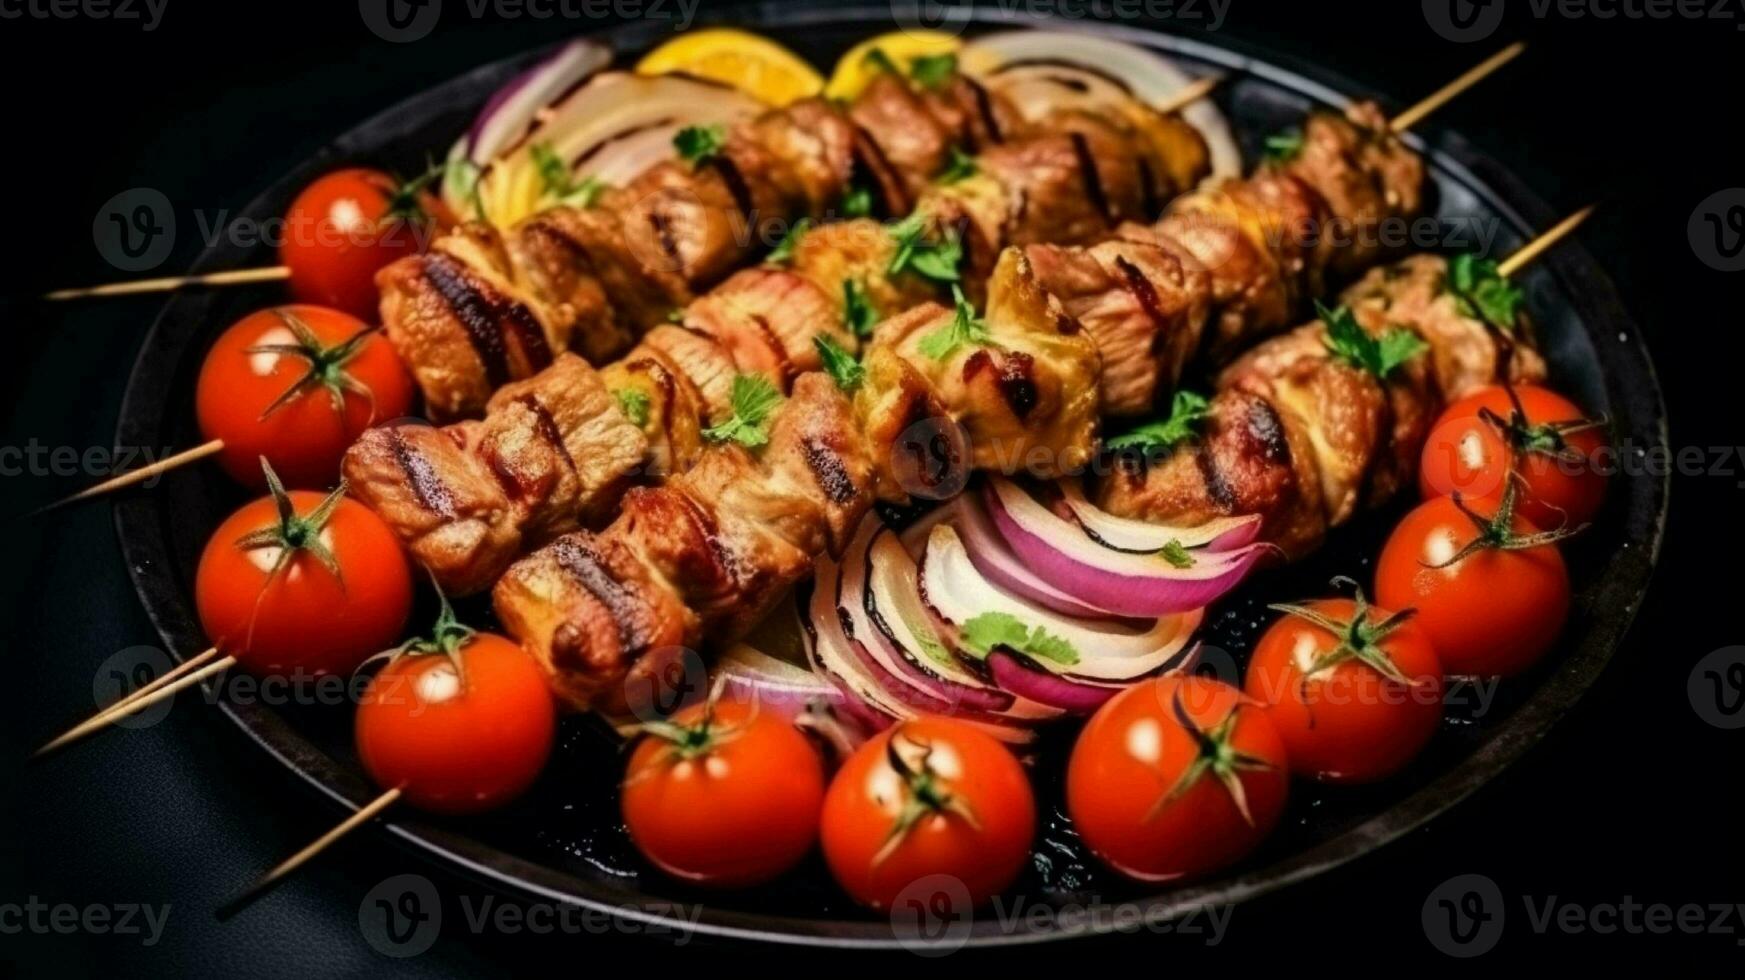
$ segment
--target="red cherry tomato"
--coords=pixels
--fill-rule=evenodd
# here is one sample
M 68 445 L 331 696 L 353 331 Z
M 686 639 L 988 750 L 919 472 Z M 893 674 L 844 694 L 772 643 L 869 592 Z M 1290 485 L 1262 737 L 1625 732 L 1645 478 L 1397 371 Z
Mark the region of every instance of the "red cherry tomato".
M 1523 517 L 1512 513 L 1512 493 L 1506 491 L 1501 505 L 1483 502 L 1468 506 L 1452 497 L 1425 501 L 1405 517 L 1385 544 L 1376 569 L 1376 599 L 1385 608 L 1417 608 L 1416 624 L 1427 634 L 1447 675 L 1510 676 L 1520 673 L 1540 658 L 1554 642 L 1570 612 L 1570 585 L 1564 562 L 1553 542 L 1557 536 L 1543 534 Z
M 312 492 L 285 492 L 275 486 L 275 494 L 247 504 L 220 525 L 206 545 L 196 572 L 196 601 L 201 622 L 210 640 L 256 675 L 348 674 L 373 654 L 393 645 L 399 638 L 409 613 L 412 591 L 410 571 L 400 545 L 391 530 L 368 508 L 336 493 L 325 497 Z
M 355 736 L 361 762 L 373 780 L 383 788 L 400 787 L 407 801 L 424 810 L 447 814 L 472 814 L 501 806 L 521 794 L 536 780 L 551 753 L 556 723 L 554 703 L 542 667 L 513 641 L 498 635 L 456 629 L 445 635 L 441 622 L 435 642 L 396 657 L 369 682 L 357 709 Z
M 343 453 L 369 424 L 407 415 L 413 402 L 411 376 L 386 341 L 353 316 L 322 307 L 294 305 L 263 310 L 242 318 L 219 337 L 203 363 L 196 390 L 196 412 L 202 434 L 225 443 L 218 461 L 232 477 L 250 487 L 264 487 L 260 459 L 265 457 L 288 486 L 318 490 L 334 485 Z
M 676 714 L 670 723 L 653 726 L 631 755 L 622 791 L 622 813 L 634 843 L 649 861 L 671 876 L 711 887 L 745 887 L 774 879 L 804 858 L 816 841 L 824 795 L 823 763 L 807 738 L 781 717 L 742 701 L 694 705 Z
M 1576 527 L 1590 522 L 1602 506 L 1607 479 L 1597 466 L 1606 439 L 1599 423 L 1586 419 L 1574 403 L 1543 387 L 1492 385 L 1479 390 L 1450 406 L 1438 420 L 1424 449 L 1420 468 L 1420 488 L 1425 499 L 1458 493 L 1467 500 L 1499 503 L 1510 473 L 1516 473 L 1521 486 L 1517 510 L 1538 528 Z
M 961 721 L 937 716 L 903 721 L 868 741 L 842 765 L 825 797 L 822 840 L 825 857 L 836 880 L 853 899 L 875 909 L 891 909 L 907 889 L 926 888 L 928 895 L 945 894 L 973 908 L 1009 886 L 1025 865 L 1036 825 L 1033 794 L 1021 765 L 999 741 Z M 942 891 L 927 884 L 935 876 L 954 885 Z
M 1433 736 L 1443 715 L 1441 667 L 1426 634 L 1410 620 L 1369 606 L 1360 600 L 1336 599 L 1307 603 L 1274 623 L 1258 642 L 1246 672 L 1245 693 L 1268 706 L 1268 715 L 1283 740 L 1292 772 L 1334 783 L 1365 783 L 1387 777 L 1404 767 Z
M 1067 771 L 1067 806 L 1075 826 L 1092 853 L 1116 871 L 1140 881 L 1155 882 L 1204 875 L 1241 859 L 1258 846 L 1277 824 L 1287 799 L 1288 779 L 1285 746 L 1262 706 L 1247 701 L 1235 687 L 1198 676 L 1169 676 L 1139 683 L 1113 698 L 1095 713 L 1076 741 Z
M 280 249 L 281 262 L 289 268 L 291 293 L 300 301 L 335 307 L 373 322 L 377 317 L 378 297 L 374 274 L 398 258 L 421 253 L 432 239 L 454 223 L 451 214 L 428 188 L 430 176 L 406 183 L 376 169 L 352 168 L 335 171 L 316 180 L 301 192 L 287 211 L 285 237 Z

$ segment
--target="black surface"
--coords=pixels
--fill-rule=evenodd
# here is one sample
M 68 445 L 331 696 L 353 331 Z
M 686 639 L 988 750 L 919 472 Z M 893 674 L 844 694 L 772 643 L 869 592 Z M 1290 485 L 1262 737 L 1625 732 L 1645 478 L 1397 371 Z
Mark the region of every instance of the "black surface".
M 1510 900 L 1511 925 L 1498 955 L 1543 943 L 1525 925 L 1519 897 L 1558 894 L 1571 901 L 1717 902 L 1739 898 L 1737 811 L 1722 792 L 1740 740 L 1701 723 L 1685 698 L 1689 668 L 1705 653 L 1741 639 L 1722 599 L 1738 586 L 1723 561 L 1738 539 L 1739 474 L 1677 479 L 1667 570 L 1632 641 L 1593 694 L 1521 767 L 1424 831 L 1333 877 L 1238 910 L 1216 960 L 1290 952 L 1335 927 L 1365 932 L 1364 948 L 1430 953 L 1417 913 L 1431 887 L 1468 870 L 1494 877 Z M 153 729 L 116 734 L 13 778 L 4 903 L 35 894 L 51 902 L 173 902 L 169 932 L 155 950 L 107 937 L 0 936 L 0 961 L 15 954 L 82 974 L 124 964 L 146 972 L 351 972 L 392 967 L 446 973 L 532 953 L 620 946 L 665 960 L 669 952 L 614 938 L 468 937 L 457 896 L 485 893 L 443 881 L 450 923 L 434 951 L 396 965 L 360 941 L 357 902 L 383 876 L 423 866 L 365 837 L 222 929 L 207 912 L 251 873 L 318 831 L 331 816 L 192 700 Z M 314 148 L 376 109 L 462 70 L 559 34 L 566 25 L 523 20 L 499 27 L 464 22 L 411 46 L 379 44 L 343 9 L 328 24 L 285 18 L 253 32 L 197 10 L 172 9 L 152 35 L 92 23 L 5 21 L 0 37 L 99 73 L 90 94 L 39 84 L 13 109 L 19 131 L 60 152 L 11 160 L 32 170 L 9 183 L 27 203 L 56 206 L 31 228 L 16 283 L 26 289 L 113 277 L 91 247 L 88 218 L 114 192 L 141 184 L 163 188 L 189 223 L 194 209 L 233 208 Z M 1560 210 L 1605 195 L 1608 209 L 1582 237 L 1620 282 L 1668 380 L 1675 447 L 1741 443 L 1721 345 L 1739 322 L 1727 278 L 1696 261 L 1684 232 L 1697 201 L 1741 179 L 1736 152 L 1703 109 L 1739 88 L 1726 74 L 1740 42 L 1731 25 L 1522 21 L 1537 47 L 1507 86 L 1438 117 L 1519 172 Z M 37 741 L 88 709 L 95 665 L 120 648 L 154 641 L 127 590 L 103 506 L 14 526 L 7 598 L 20 601 L 6 633 L 19 711 L 7 715 L 13 748 Z M 126 300 L 69 311 L 7 307 L 15 353 L 4 360 L 18 408 L 2 444 L 104 445 L 113 426 L 119 383 L 155 302 Z M 1376 46 L 1339 24 L 1262 9 L 1233 9 L 1229 35 L 1316 59 L 1402 99 L 1437 84 L 1483 49 L 1437 41 L 1413 10 L 1397 10 L 1388 35 L 1411 43 Z M 78 480 L 6 478 L 7 514 L 50 498 Z M 1574 936 L 1558 944 L 1576 955 L 1681 941 L 1670 937 Z M 247 33 L 252 46 L 218 46 L 194 36 L 193 28 Z M 1731 935 L 1683 940 L 1709 953 L 1738 955 Z M 1148 940 L 1174 957 L 1197 951 L 1184 936 Z M 96 95 L 120 84 L 134 107 L 118 111 Z M 187 235 L 165 268 L 183 266 L 194 250 Z M 1638 98 L 1656 99 L 1649 118 L 1622 109 Z M 177 14 L 199 22 L 177 37 Z

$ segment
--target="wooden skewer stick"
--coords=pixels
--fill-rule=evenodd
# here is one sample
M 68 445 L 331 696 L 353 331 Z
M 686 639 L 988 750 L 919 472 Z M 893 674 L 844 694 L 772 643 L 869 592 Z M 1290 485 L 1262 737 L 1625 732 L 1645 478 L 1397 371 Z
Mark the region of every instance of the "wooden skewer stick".
M 78 299 L 170 291 L 187 286 L 222 286 L 280 281 L 289 278 L 289 269 L 283 265 L 259 268 L 224 271 L 201 274 L 154 278 L 56 290 L 43 296 L 46 301 L 64 301 Z
M 1169 96 L 1165 101 L 1154 107 L 1156 111 L 1163 115 L 1170 115 L 1183 110 L 1207 96 L 1224 82 L 1224 76 L 1214 75 L 1197 79 Z
M 124 709 L 134 702 L 153 693 L 186 674 L 200 667 L 218 656 L 218 648 L 211 647 L 200 654 L 183 662 L 161 676 L 120 698 L 97 713 L 41 747 L 33 754 L 33 758 L 45 755 L 65 745 L 72 743 L 126 715 Z
M 225 656 L 218 660 L 156 688 L 149 693 L 128 700 L 104 712 L 82 725 L 39 748 L 31 757 L 36 759 L 124 718 L 137 713 L 181 691 L 231 667 L 237 662 L 235 656 Z
M 1538 236 L 1499 264 L 1497 270 L 1502 277 L 1509 277 L 1569 235 L 1594 212 L 1596 205 L 1589 205 L 1569 216 Z
M 403 792 L 398 788 L 391 788 L 360 808 L 355 813 L 272 869 L 241 893 L 220 907 L 216 915 L 221 921 L 228 919 L 343 837 L 374 818 L 398 800 Z
M 1390 128 L 1396 133 L 1408 130 L 1441 107 L 1498 69 L 1523 53 L 1526 47 L 1525 42 L 1515 42 L 1455 79 L 1418 103 L 1402 112 L 1391 121 Z
M 215 439 L 192 448 L 163 458 L 154 463 L 117 476 L 37 509 L 32 515 L 40 514 L 63 506 L 146 481 L 155 476 L 188 463 L 216 454 L 224 448 L 223 441 Z

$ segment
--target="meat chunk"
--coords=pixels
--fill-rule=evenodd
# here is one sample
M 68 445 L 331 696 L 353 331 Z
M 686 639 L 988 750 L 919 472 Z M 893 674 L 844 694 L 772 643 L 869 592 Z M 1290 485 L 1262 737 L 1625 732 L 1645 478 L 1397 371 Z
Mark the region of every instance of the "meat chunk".
M 1345 279 L 1375 262 L 1383 250 L 1381 231 L 1387 221 L 1415 214 L 1421 209 L 1425 173 L 1421 158 L 1403 144 L 1393 132 L 1387 118 L 1374 103 L 1362 102 L 1351 105 L 1344 115 L 1327 112 L 1312 112 L 1305 124 L 1301 151 L 1284 169 L 1316 191 L 1330 209 L 1323 237 L 1331 244 L 1326 259 L 1328 270 L 1334 278 Z

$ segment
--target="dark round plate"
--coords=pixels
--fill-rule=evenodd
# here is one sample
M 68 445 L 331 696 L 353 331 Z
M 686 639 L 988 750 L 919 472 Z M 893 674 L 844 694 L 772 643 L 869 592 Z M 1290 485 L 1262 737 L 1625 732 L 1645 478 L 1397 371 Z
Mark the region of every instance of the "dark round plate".
M 1492 691 L 1457 695 L 1445 727 L 1413 768 L 1382 786 L 1342 791 L 1298 784 L 1286 821 L 1259 855 L 1216 879 L 1159 891 L 1121 883 L 1088 861 L 1059 808 L 1058 766 L 1068 737 L 1045 738 L 1036 772 L 1044 820 L 1033 866 L 1013 892 L 1062 914 L 1002 922 L 989 915 L 949 934 L 949 941 L 989 944 L 1058 938 L 1110 928 L 1111 921 L 1073 911 L 1125 902 L 1149 921 L 1197 907 L 1235 902 L 1299 881 L 1378 848 L 1456 803 L 1525 752 L 1587 689 L 1620 644 L 1647 587 L 1662 538 L 1667 482 L 1633 466 L 1614 480 L 1606 513 L 1570 551 L 1578 593 L 1567 637 L 1543 668 Z M 403 808 L 391 813 L 385 831 L 438 862 L 530 900 L 570 903 L 643 922 L 669 922 L 672 907 L 696 913 L 696 933 L 779 942 L 861 946 L 895 945 L 916 933 L 856 909 L 840 896 L 817 860 L 766 889 L 702 896 L 652 872 L 636 858 L 618 823 L 615 784 L 620 765 L 608 740 L 586 721 L 571 720 L 549 773 L 526 799 L 486 820 L 434 822 Z M 1661 395 L 1648 355 L 1608 279 L 1577 242 L 1558 247 L 1522 278 L 1558 383 L 1587 406 L 1612 418 L 1620 446 L 1637 455 L 1667 444 Z M 155 490 L 120 500 L 116 522 L 137 590 L 167 646 L 185 656 L 206 647 L 193 607 L 191 584 L 200 549 L 214 526 L 244 498 L 213 466 L 199 466 L 171 475 Z M 202 354 L 216 334 L 242 314 L 280 297 L 264 288 L 181 293 L 167 302 L 140 354 L 126 394 L 117 445 L 190 446 L 199 442 L 191 399 Z M 359 161 L 411 171 L 449 145 L 479 106 L 528 56 L 477 69 L 361 124 L 274 184 L 241 214 L 246 220 L 276 217 L 306 180 L 335 165 Z M 1104 28 L 1108 33 L 1165 51 L 1189 69 L 1229 74 L 1217 97 L 1252 160 L 1264 135 L 1292 124 L 1307 107 L 1367 95 L 1326 72 L 1137 29 Z M 1455 135 L 1432 126 L 1413 140 L 1430 161 L 1443 228 L 1485 231 L 1491 254 L 1506 254 L 1559 216 L 1493 162 Z M 350 811 L 375 796 L 350 751 L 348 710 L 225 702 L 221 709 L 272 756 L 330 800 Z M 1329 578 L 1342 574 L 1361 580 L 1398 509 L 1356 522 L 1309 562 L 1261 577 L 1209 614 L 1206 638 L 1239 668 L 1271 602 L 1326 591 Z M 857 40 L 891 28 L 890 7 L 815 10 L 775 7 L 742 9 L 736 22 L 770 33 L 825 66 Z M 199 258 L 201 271 L 273 264 L 271 250 L 218 243 Z M 635 52 L 665 38 L 648 23 L 609 35 L 619 52 Z

